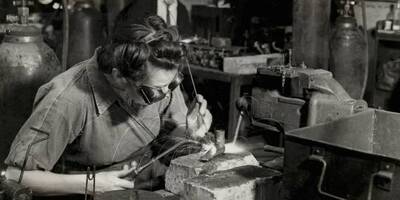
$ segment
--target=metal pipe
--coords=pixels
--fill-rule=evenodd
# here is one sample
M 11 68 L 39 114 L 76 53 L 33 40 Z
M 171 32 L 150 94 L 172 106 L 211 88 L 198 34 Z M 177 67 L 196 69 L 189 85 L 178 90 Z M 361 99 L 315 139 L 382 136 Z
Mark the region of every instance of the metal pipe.
M 62 69 L 64 72 L 67 68 L 67 62 L 69 46 L 69 23 L 68 4 L 68 0 L 62 0 L 63 8 L 63 33 L 62 52 L 62 60 L 61 58 L 62 65 Z
M 364 34 L 366 45 L 366 50 L 367 48 L 366 55 L 366 64 L 367 66 L 365 70 L 366 70 L 363 86 L 361 90 L 361 97 L 364 97 L 366 91 L 367 85 L 369 65 L 369 53 L 368 36 L 367 26 L 366 15 L 366 9 L 365 0 L 361 0 L 362 12 L 362 17 Z
M 234 135 L 234 137 L 232 143 L 235 144 L 237 140 L 240 129 L 241 124 L 243 119 L 244 111 L 240 111 L 239 116 L 235 130 Z

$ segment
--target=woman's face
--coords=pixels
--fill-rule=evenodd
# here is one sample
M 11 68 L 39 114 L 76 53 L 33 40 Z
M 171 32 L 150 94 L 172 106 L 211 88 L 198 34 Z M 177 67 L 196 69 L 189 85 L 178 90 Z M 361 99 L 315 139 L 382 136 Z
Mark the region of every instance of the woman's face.
M 157 101 L 162 100 L 165 96 L 170 94 L 169 88 L 170 84 L 176 80 L 179 72 L 178 69 L 174 69 L 168 70 L 161 68 L 147 61 L 146 66 L 146 77 L 141 81 L 137 82 L 125 77 L 121 77 L 126 80 L 120 82 L 126 83 L 125 89 L 120 96 L 131 106 L 135 104 L 144 105 L 148 105 Z M 164 96 L 160 96 L 162 98 L 154 98 L 153 94 L 164 94 Z

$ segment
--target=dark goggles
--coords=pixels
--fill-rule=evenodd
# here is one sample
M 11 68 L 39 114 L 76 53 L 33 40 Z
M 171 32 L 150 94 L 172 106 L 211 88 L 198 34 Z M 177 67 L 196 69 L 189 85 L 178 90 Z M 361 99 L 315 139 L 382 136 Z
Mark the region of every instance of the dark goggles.
M 150 105 L 154 103 L 160 101 L 165 98 L 168 93 L 172 91 L 180 85 L 183 80 L 184 76 L 182 73 L 178 72 L 174 79 L 168 86 L 168 90 L 167 92 L 163 92 L 162 88 L 151 87 L 143 85 L 139 86 L 138 88 L 141 95 L 145 102 Z

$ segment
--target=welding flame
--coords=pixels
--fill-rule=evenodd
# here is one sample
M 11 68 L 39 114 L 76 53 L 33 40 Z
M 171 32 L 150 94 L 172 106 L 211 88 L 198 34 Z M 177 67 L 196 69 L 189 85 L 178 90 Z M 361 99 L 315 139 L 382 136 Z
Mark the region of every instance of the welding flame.
M 237 143 L 229 143 L 225 144 L 225 153 L 241 153 L 246 151 L 245 147 L 244 146 Z

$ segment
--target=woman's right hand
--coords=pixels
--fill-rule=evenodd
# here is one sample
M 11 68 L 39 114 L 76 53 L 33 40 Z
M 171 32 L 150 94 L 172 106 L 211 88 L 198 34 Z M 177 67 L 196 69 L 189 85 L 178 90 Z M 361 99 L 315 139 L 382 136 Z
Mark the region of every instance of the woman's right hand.
M 137 163 L 136 162 L 132 162 L 131 166 L 125 165 L 124 164 L 123 170 L 102 172 L 96 173 L 95 180 L 95 185 L 96 189 L 95 192 L 100 194 L 105 192 L 119 190 L 133 189 L 134 187 L 134 180 L 127 180 L 123 178 L 126 177 L 137 167 Z M 89 193 L 93 193 L 93 189 L 92 185 L 93 185 L 92 179 L 88 184 L 88 189 Z

